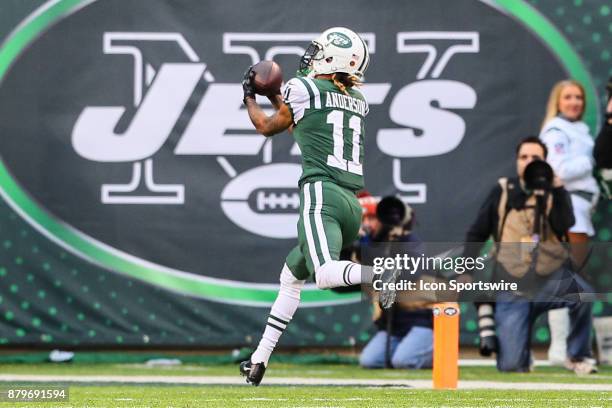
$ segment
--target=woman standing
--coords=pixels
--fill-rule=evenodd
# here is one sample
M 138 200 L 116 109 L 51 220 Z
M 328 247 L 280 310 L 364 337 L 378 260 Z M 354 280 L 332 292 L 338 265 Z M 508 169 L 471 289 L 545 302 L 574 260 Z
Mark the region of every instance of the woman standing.
M 597 182 L 593 176 L 594 161 L 593 156 L 594 141 L 586 124 L 581 120 L 586 107 L 584 87 L 576 80 L 563 80 L 554 85 L 549 98 L 540 138 L 546 145 L 549 152 L 547 160 L 570 194 L 576 222 L 568 234 L 573 259 L 577 268 L 581 268 L 586 260 L 588 239 L 595 234 L 591 216 L 598 198 L 599 191 Z M 566 338 L 569 331 L 569 319 L 566 308 L 549 311 L 549 322 L 551 334 L 551 343 L 548 356 L 552 364 L 572 364 L 566 361 Z

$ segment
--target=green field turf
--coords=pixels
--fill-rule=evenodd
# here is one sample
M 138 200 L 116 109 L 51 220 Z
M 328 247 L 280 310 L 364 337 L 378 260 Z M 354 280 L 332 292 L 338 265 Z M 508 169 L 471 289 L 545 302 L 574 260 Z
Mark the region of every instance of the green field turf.
M 612 407 L 612 393 L 596 391 L 572 391 L 553 389 L 546 391 L 512 390 L 469 390 L 447 391 L 417 390 L 403 387 L 331 386 L 265 386 L 265 381 L 261 387 L 243 386 L 194 386 L 153 384 L 139 385 L 104 384 L 70 384 L 70 402 L 24 403 L 0 403 L 0 407 L 121 407 L 267 407 L 464 407 Z M 167 377 L 174 376 L 237 376 L 237 365 L 208 366 L 188 365 L 151 368 L 141 364 L 13 364 L 0 366 L 0 374 L 75 375 L 143 375 Z M 355 366 L 339 365 L 301 365 L 277 364 L 268 370 L 266 377 L 339 378 L 399 379 L 431 379 L 431 370 L 408 371 L 404 370 L 364 370 Z M 612 367 L 602 367 L 599 374 L 581 377 L 560 368 L 540 367 L 534 373 L 522 374 L 500 374 L 492 367 L 466 367 L 461 369 L 461 379 L 512 382 L 597 383 L 612 384 Z M 2 388 L 8 383 L 0 383 Z
M 495 390 L 443 391 L 413 390 L 400 388 L 328 387 L 276 387 L 200 386 L 196 387 L 172 386 L 70 386 L 70 401 L 66 403 L 20 403 L 14 404 L 0 403 L 0 407 L 97 407 L 231 407 L 435 407 L 545 407 L 549 408 L 562 407 L 609 407 L 612 403 L 610 393 L 595 392 L 547 391 L 503 391 Z

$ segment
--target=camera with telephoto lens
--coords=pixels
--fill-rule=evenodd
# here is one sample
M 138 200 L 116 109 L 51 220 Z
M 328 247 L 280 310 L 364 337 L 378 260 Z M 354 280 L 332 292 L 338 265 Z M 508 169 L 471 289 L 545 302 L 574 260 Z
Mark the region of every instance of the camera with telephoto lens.
M 406 233 L 411 230 L 413 221 L 413 213 L 412 208 L 407 205 L 399 198 L 394 196 L 386 196 L 378 203 L 376 211 L 376 216 L 381 224 L 381 228 L 376 235 L 375 241 L 394 241 L 401 235 Z
M 550 165 L 546 161 L 540 160 L 534 160 L 526 166 L 524 173 L 525 186 L 528 190 L 533 191 L 542 190 L 547 191 L 551 190 L 553 185 L 554 173 Z
M 498 352 L 498 341 L 495 330 L 494 309 L 494 305 L 490 303 L 482 303 L 477 305 L 479 336 L 479 352 L 481 356 L 488 357 Z

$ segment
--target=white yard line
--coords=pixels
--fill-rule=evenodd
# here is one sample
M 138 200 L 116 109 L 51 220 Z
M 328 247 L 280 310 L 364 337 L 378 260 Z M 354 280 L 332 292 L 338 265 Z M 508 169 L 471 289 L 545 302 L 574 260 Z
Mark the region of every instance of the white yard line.
M 144 384 L 183 384 L 212 385 L 246 385 L 244 379 L 236 376 L 174 376 L 170 377 L 154 376 L 84 375 L 35 375 L 13 374 L 0 374 L 0 382 L 30 382 L 89 383 L 121 383 Z M 264 385 L 312 385 L 324 386 L 328 385 L 339 386 L 391 386 L 408 387 L 418 389 L 432 389 L 432 380 L 355 379 L 315 378 L 265 377 Z M 612 391 L 612 384 L 541 383 L 521 382 L 477 381 L 467 380 L 459 382 L 459 389 L 488 389 L 511 390 L 550 390 L 593 391 Z
M 495 358 L 477 358 L 473 359 L 458 359 L 458 363 L 460 367 L 477 366 L 495 366 L 496 362 Z M 534 360 L 533 365 L 537 367 L 551 366 L 551 363 L 547 360 Z

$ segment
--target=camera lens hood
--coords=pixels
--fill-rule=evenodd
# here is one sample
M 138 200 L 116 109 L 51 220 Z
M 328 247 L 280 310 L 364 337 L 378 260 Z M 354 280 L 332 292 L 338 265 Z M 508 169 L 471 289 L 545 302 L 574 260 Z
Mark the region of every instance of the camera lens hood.
M 552 187 L 554 173 L 550 165 L 546 161 L 540 160 L 536 160 L 528 164 L 524 172 L 524 177 L 525 185 L 528 190 L 550 190 Z

